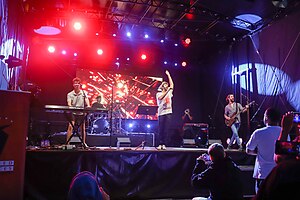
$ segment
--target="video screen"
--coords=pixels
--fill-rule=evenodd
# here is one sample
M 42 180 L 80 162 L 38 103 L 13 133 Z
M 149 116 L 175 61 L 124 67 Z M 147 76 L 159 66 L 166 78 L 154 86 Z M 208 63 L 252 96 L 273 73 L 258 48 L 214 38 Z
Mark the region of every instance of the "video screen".
M 144 119 L 157 120 L 157 115 L 149 115 L 137 114 L 138 109 L 139 105 L 148 106 L 157 106 L 156 97 L 157 89 L 161 83 L 162 79 L 158 77 L 144 76 L 136 76 L 126 75 L 104 71 L 100 71 L 87 69 L 77 69 L 77 75 L 81 80 L 83 90 L 86 91 L 91 105 L 97 101 L 97 97 L 101 95 L 101 104 L 103 104 L 104 108 L 111 109 L 113 112 L 118 114 L 118 118 L 133 119 Z

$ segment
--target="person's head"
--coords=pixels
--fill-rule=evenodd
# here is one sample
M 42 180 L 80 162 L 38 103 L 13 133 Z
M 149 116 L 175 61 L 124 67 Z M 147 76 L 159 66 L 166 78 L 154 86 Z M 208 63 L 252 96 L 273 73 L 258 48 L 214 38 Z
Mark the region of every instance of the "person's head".
M 263 120 L 266 125 L 268 124 L 269 125 L 278 125 L 280 121 L 281 117 L 280 112 L 276 109 L 272 107 L 268 107 L 270 108 L 267 108 L 264 114 L 264 116 Z
M 81 79 L 77 77 L 72 80 L 73 84 L 73 88 L 76 90 L 76 89 L 80 89 L 80 87 Z
M 96 97 L 97 103 L 101 103 L 102 101 L 102 96 L 100 95 Z
M 224 149 L 224 148 L 221 144 L 217 143 L 214 143 L 210 145 L 208 149 L 208 154 L 209 154 L 211 159 L 213 162 L 217 162 L 224 159 L 226 155 Z
M 83 171 L 85 172 L 81 172 L 74 177 L 70 185 L 68 196 L 67 200 L 78 200 L 83 199 L 98 200 L 102 200 L 103 198 L 100 188 L 93 174 L 87 171 Z
M 226 98 L 226 101 L 227 103 L 234 102 L 234 95 L 232 94 L 228 94 Z
M 162 91 L 166 91 L 167 90 L 169 86 L 168 82 L 164 81 L 163 81 L 159 87 L 158 90 Z

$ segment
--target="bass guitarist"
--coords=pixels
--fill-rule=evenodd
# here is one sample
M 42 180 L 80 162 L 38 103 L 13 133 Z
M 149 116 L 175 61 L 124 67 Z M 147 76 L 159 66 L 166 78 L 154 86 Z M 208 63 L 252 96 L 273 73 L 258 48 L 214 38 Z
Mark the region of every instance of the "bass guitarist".
M 240 126 L 241 119 L 240 114 L 241 112 L 245 112 L 249 107 L 249 105 L 247 105 L 244 107 L 239 103 L 235 102 L 234 96 L 233 94 L 229 94 L 228 96 L 227 94 L 226 100 L 228 103 L 225 108 L 224 116 L 226 125 L 230 127 L 232 132 L 232 135 L 229 143 L 227 149 L 231 149 L 234 141 L 238 144 L 239 148 L 239 150 L 242 150 L 242 146 L 238 133 Z

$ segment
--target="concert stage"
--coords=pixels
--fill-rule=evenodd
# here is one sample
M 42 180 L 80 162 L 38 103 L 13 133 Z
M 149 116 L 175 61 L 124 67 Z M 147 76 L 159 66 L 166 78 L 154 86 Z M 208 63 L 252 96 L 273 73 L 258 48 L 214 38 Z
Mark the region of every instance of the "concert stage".
M 50 148 L 47 149 L 33 148 L 27 150 L 26 155 L 26 167 L 25 176 L 24 199 L 66 199 L 69 186 L 73 176 L 80 171 L 89 171 L 95 174 L 103 187 L 111 197 L 111 199 L 160 199 L 164 198 L 183 199 L 190 199 L 196 196 L 208 194 L 206 190 L 197 191 L 191 187 L 190 179 L 196 158 L 208 150 L 201 148 L 174 148 L 170 147 L 165 150 L 157 150 L 153 147 L 137 148 L 122 147 L 118 148 L 114 147 L 95 147 L 93 148 L 66 150 Z M 244 191 L 245 196 L 254 195 L 254 181 L 252 178 L 253 166 L 255 157 L 247 155 L 244 151 L 230 150 L 226 153 L 243 169 Z

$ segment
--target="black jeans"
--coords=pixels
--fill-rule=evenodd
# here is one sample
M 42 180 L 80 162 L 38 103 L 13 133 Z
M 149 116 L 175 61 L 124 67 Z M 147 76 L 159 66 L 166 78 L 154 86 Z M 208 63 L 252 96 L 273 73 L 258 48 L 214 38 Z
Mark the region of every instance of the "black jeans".
M 159 144 L 162 145 L 166 145 L 167 139 L 168 134 L 171 121 L 171 116 L 173 115 L 169 114 L 165 114 L 167 115 L 162 115 L 158 117 L 159 121 Z

